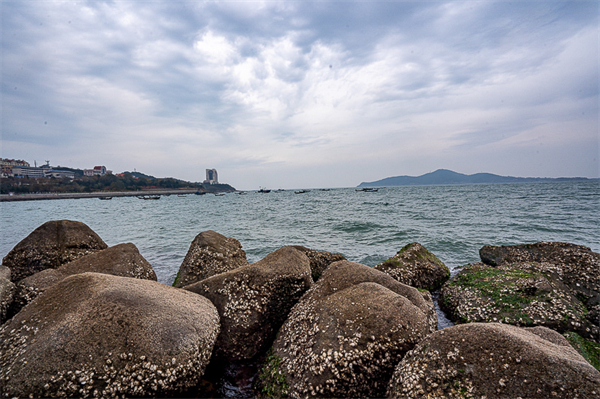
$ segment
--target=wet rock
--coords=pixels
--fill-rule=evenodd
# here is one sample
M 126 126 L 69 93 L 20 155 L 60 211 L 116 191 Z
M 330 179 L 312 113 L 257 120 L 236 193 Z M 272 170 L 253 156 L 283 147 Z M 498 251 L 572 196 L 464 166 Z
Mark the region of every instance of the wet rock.
M 267 256 L 260 261 L 228 272 L 219 274 L 183 288 L 196 293 L 211 300 L 218 310 L 221 318 L 221 331 L 215 349 L 215 357 L 231 361 L 251 359 L 269 346 L 292 307 L 312 284 L 311 273 L 308 258 L 300 251 L 291 247 L 283 247 Z
M 588 318 L 595 326 L 600 326 L 600 254 L 593 252 L 587 247 L 568 243 L 554 242 L 538 242 L 540 243 L 509 246 L 484 246 L 479 251 L 482 262 L 492 266 L 504 265 L 519 262 L 536 262 L 552 264 L 556 269 L 556 273 L 563 283 L 568 286 L 589 310 Z
M 318 251 L 314 250 L 301 246 L 294 246 L 292 247 L 301 251 L 309 258 L 313 281 L 317 281 L 323 273 L 326 268 L 332 263 L 342 260 L 346 260 L 344 256 L 340 254 L 333 253 L 322 251 Z
M 96 273 L 84 273 L 70 276 L 49 288 L 0 329 L 0 391 L 6 397 L 89 397 L 172 396 L 198 383 L 211 356 L 212 349 L 219 331 L 218 312 L 206 298 L 151 281 Z
M 118 276 L 151 280 L 156 281 L 157 277 L 151 265 L 139 252 L 136 246 L 130 242 L 116 245 L 82 257 L 53 269 L 46 269 L 24 279 L 17 283 L 17 292 L 11 313 L 16 314 L 21 308 L 29 303 L 48 287 L 55 284 L 68 276 L 88 272 L 103 273 Z
M 65 220 L 47 222 L 37 228 L 30 234 L 16 245 L 3 259 L 2 264 L 11 269 L 11 281 L 16 282 L 42 270 L 50 268 L 55 268 L 78 258 L 108 247 L 100 237 L 86 225 L 80 222 Z
M 0 277 L 0 324 L 2 324 L 8 319 L 9 315 L 9 309 L 14 301 L 14 296 L 16 289 L 16 285 L 6 278 Z
M 388 274 L 400 282 L 414 287 L 429 290 L 436 290 L 442 286 L 444 282 L 448 280 L 450 276 L 450 269 L 434 255 L 419 243 L 412 243 L 405 246 L 395 255 L 391 258 L 375 266 L 374 268 Z
M 493 267 L 477 263 L 466 266 L 444 286 L 440 292 L 440 305 L 453 321 L 464 323 L 475 322 L 499 322 L 523 326 L 544 326 L 560 332 L 574 331 L 585 337 L 596 339 L 600 336 L 600 329 L 588 321 L 586 317 L 587 309 L 556 276 L 554 266 L 546 263 L 517 263 L 505 266 Z
M 239 241 L 233 238 L 229 238 L 210 230 L 198 234 L 193 241 L 180 268 L 173 286 L 178 287 L 183 287 L 205 279 L 214 275 L 229 271 L 248 264 L 245 253 Z
M 472 323 L 447 328 L 431 334 L 410 351 L 398 365 L 390 382 L 387 395 L 391 398 L 460 398 L 471 397 L 502 398 L 550 398 L 554 397 L 585 398 L 596 398 L 600 396 L 600 374 L 575 351 L 561 335 L 544 327 L 522 328 L 496 323 Z
M 415 288 L 402 284 L 385 274 L 370 267 L 347 261 L 331 263 L 322 276 L 293 309 L 280 331 L 260 375 L 260 395 L 275 396 L 287 395 L 293 398 L 316 397 L 381 397 L 385 392 L 387 384 L 395 366 L 406 352 L 426 336 L 436 329 L 437 321 L 434 309 Z

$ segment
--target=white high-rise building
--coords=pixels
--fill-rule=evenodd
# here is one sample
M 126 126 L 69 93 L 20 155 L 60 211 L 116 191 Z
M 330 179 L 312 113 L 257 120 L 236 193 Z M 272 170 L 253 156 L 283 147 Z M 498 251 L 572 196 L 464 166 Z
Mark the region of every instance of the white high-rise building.
M 215 169 L 206 169 L 206 180 L 204 181 L 205 183 L 214 184 L 218 184 L 218 177 L 217 170 Z

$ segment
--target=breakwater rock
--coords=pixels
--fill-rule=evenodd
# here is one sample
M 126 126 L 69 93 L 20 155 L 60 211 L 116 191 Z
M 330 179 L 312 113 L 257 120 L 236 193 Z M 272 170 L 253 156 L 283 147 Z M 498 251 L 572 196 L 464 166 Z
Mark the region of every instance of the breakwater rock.
M 581 248 L 567 249 L 573 255 L 530 260 L 514 259 L 508 264 L 466 266 L 441 288 L 457 321 L 467 323 L 436 332 L 437 320 L 431 293 L 422 287 L 438 287 L 447 277 L 447 267 L 419 243 L 408 244 L 384 266 L 374 268 L 345 260 L 342 255 L 296 246 L 283 247 L 250 265 L 239 242 L 210 230 L 197 235 L 186 257 L 194 282 L 179 288 L 158 283 L 151 266 L 131 243 L 107 247 L 87 226 L 73 221 L 47 222 L 15 247 L 5 259 L 19 271 L 0 266 L 0 397 L 224 397 L 424 397 L 597 397 L 600 393 L 600 373 L 586 362 L 560 335 L 544 327 L 526 328 L 498 323 L 471 323 L 480 312 L 505 323 L 519 319 L 516 304 L 513 314 L 501 314 L 521 295 L 552 306 L 532 306 L 537 311 L 553 311 L 560 316 L 542 324 L 565 334 L 583 354 L 593 350 L 597 325 L 587 308 L 595 303 L 593 264 L 597 255 Z M 575 268 L 584 271 L 578 284 Z M 489 288 L 498 278 L 499 289 Z M 243 388 L 226 388 L 228 382 Z M 72 234 L 72 229 L 88 232 Z
M 34 299 L 47 288 L 57 283 L 70 275 L 92 272 L 108 274 L 118 276 L 144 279 L 156 281 L 157 277 L 151 265 L 139 252 L 136 246 L 130 242 L 113 246 L 87 255 L 53 269 L 46 269 L 25 278 L 17 283 L 17 290 L 14 302 L 11 309 L 12 314 L 16 314 L 20 309 Z
M 542 398 L 593 398 L 600 396 L 600 373 L 582 358 L 560 334 L 543 327 L 523 328 L 497 323 L 472 323 L 447 328 L 430 335 L 418 344 L 396 367 L 387 392 L 388 398 Z
M 375 266 L 374 268 L 384 272 L 402 283 L 418 288 L 429 290 L 436 290 L 440 288 L 442 284 L 450 278 L 450 269 L 434 255 L 419 243 L 410 243 L 397 252 L 397 254 L 385 261 Z
M 83 223 L 75 221 L 61 220 L 47 222 L 40 226 L 13 248 L 2 260 L 2 264 L 11 269 L 11 280 L 15 282 L 47 268 L 54 268 L 96 251 L 107 248 L 107 244 L 91 229 Z
M 177 393 L 198 383 L 210 359 L 219 330 L 219 318 L 216 309 L 206 298 L 152 281 L 107 275 L 98 273 L 84 273 L 68 277 L 49 288 L 8 322 L 0 328 L 0 392 L 7 397 L 84 397 L 161 396 Z

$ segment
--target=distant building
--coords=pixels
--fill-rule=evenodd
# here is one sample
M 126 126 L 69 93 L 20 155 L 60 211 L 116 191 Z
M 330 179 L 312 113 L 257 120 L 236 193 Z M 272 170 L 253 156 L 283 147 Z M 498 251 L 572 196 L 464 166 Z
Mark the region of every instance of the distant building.
M 29 167 L 30 165 L 29 163 L 23 160 L 8 159 L 0 158 L 0 166 L 20 166 Z
M 36 178 L 45 177 L 45 170 L 41 168 L 34 167 L 20 166 L 13 166 L 12 169 L 12 175 L 15 177 L 31 177 Z
M 75 173 L 71 171 L 64 170 L 48 169 L 44 169 L 44 176 L 47 177 L 63 178 L 74 179 L 75 177 Z
M 218 174 L 216 169 L 206 169 L 206 179 L 204 182 L 204 183 L 213 184 L 219 184 L 218 179 Z
M 110 174 L 113 172 L 107 170 L 105 166 L 96 166 L 92 169 L 85 169 L 83 170 L 84 174 L 84 176 L 99 176 L 103 175 Z

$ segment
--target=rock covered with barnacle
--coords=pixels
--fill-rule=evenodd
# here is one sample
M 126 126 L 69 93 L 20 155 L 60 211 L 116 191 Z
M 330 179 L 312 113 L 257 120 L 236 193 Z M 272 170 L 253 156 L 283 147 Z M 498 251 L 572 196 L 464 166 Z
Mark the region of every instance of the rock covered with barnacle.
M 46 289 L 70 275 L 91 272 L 109 274 L 117 276 L 136 278 L 156 281 L 157 277 L 151 265 L 139 252 L 136 246 L 131 243 L 122 243 L 87 255 L 53 269 L 46 269 L 28 277 L 17 283 L 17 292 L 12 311 L 14 315 L 24 306 L 30 302 Z
M 586 318 L 587 309 L 572 292 L 556 275 L 556 269 L 552 264 L 531 262 L 492 267 L 479 263 L 467 265 L 443 287 L 440 293 L 440 304 L 452 320 L 463 323 L 474 322 L 499 322 L 523 326 L 544 326 L 562 333 L 572 331 L 592 340 L 600 338 L 600 329 Z
M 347 260 L 343 255 L 337 253 L 333 253 L 325 251 L 319 251 L 304 247 L 295 245 L 293 248 L 297 249 L 304 253 L 308 257 L 312 274 L 313 280 L 317 281 L 323 273 L 326 268 L 332 263 L 342 260 Z
M 210 359 L 219 329 L 219 322 L 217 310 L 206 298 L 152 281 L 94 273 L 84 273 L 70 276 L 50 287 L 12 319 L 0 328 L 0 394 L 6 397 L 92 397 L 173 396 L 198 383 Z
M 415 242 L 405 246 L 392 257 L 385 261 L 375 266 L 374 268 L 388 274 L 400 282 L 414 287 L 429 290 L 437 290 L 450 276 L 450 269 L 432 253 L 420 244 Z
M 221 359 L 232 361 L 237 360 L 251 359 L 270 345 L 281 325 L 285 320 L 292 307 L 312 284 L 311 271 L 308 258 L 300 251 L 292 247 L 282 247 L 258 262 L 216 275 L 183 288 L 194 292 L 211 300 L 218 310 L 221 320 L 221 331 L 215 349 L 215 355 Z
M 15 282 L 47 268 L 56 268 L 64 264 L 91 253 L 107 248 L 106 244 L 95 232 L 82 222 L 66 220 L 46 222 L 37 228 L 13 248 L 3 259 L 2 264 L 11 269 L 11 281 Z
M 246 257 L 245 251 L 242 250 L 242 246 L 238 240 L 226 237 L 214 231 L 210 230 L 201 233 L 196 236 L 192 242 L 188 251 L 181 265 L 173 286 L 181 288 L 220 273 L 227 272 L 248 264 Z
M 482 262 L 492 266 L 498 266 L 524 262 L 534 262 L 547 263 L 552 265 L 561 281 L 570 288 L 577 297 L 581 300 L 588 310 L 587 319 L 600 328 L 600 254 L 592 251 L 589 247 L 569 243 L 555 242 L 537 242 L 539 243 L 508 246 L 483 246 L 479 252 Z
M 600 396 L 600 373 L 582 358 L 560 334 L 544 327 L 524 328 L 498 323 L 472 323 L 450 327 L 436 332 L 422 341 L 402 359 L 396 368 L 388 388 L 387 398 L 464 398 L 468 397 L 505 398 L 550 398 L 554 397 L 585 398 L 596 398 Z
M 16 288 L 15 284 L 11 282 L 9 278 L 5 278 L 0 276 L 0 324 L 4 323 L 4 322 L 8 317 L 9 313 L 9 309 L 14 302 Z
M 426 336 L 436 329 L 437 321 L 432 304 L 427 302 L 418 290 L 398 282 L 388 275 L 364 265 L 347 261 L 331 263 L 322 276 L 293 309 L 280 331 L 260 375 L 259 385 L 263 395 L 287 395 L 293 398 L 318 397 L 381 397 L 385 392 L 386 386 L 395 366 L 406 352 Z

